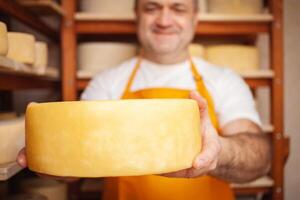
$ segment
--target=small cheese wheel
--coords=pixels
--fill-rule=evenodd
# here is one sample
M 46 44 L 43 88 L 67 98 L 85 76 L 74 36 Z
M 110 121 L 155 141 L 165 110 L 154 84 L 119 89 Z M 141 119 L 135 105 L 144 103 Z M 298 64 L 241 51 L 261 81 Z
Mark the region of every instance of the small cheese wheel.
M 4 164 L 9 163 L 15 161 L 19 151 L 26 145 L 24 145 L 25 139 L 25 129 L 24 118 L 20 118 L 18 119 L 8 120 L 4 120 L 0 122 L 0 164 Z
M 218 45 L 214 46 L 206 47 L 205 53 L 205 57 L 207 61 L 216 65 L 224 67 L 228 67 L 238 72 L 243 72 L 247 71 L 256 70 L 259 68 L 259 55 L 257 47 L 253 46 L 239 45 Z
M 5 23 L 1 22 L 0 23 L 0 56 L 6 56 L 8 52 L 8 43 L 7 28 Z
M 121 0 L 123 1 L 117 0 L 90 0 L 86 1 L 79 1 L 80 5 L 81 11 L 85 12 L 101 14 L 113 16 L 134 16 L 134 0 Z
M 64 183 L 59 182 L 54 180 L 49 179 L 33 178 L 29 178 L 31 179 L 26 179 L 22 181 L 20 185 L 21 191 L 27 193 L 32 194 L 41 195 L 47 199 L 48 200 L 67 200 L 67 185 Z
M 209 13 L 224 14 L 237 14 L 241 15 L 246 14 L 258 14 L 262 12 L 263 8 L 263 0 L 225 0 L 227 1 L 221 0 L 210 0 L 206 3 L 208 3 L 208 9 Z
M 33 65 L 35 60 L 35 38 L 33 35 L 24 33 L 12 32 L 8 32 L 8 40 L 9 48 L 7 56 L 9 58 L 25 64 L 28 64 Z
M 89 72 L 93 75 L 101 71 L 111 67 L 114 67 L 128 59 L 133 57 L 137 54 L 137 49 L 135 45 L 127 43 L 107 42 L 88 42 L 79 44 L 78 49 L 78 64 L 79 70 L 85 72 Z
M 44 71 L 48 64 L 48 48 L 47 43 L 38 41 L 38 42 L 35 43 L 35 59 L 34 66 L 36 69 L 40 69 L 40 70 Z
M 135 100 L 101 101 L 69 102 L 33 104 L 29 105 L 26 112 L 26 150 L 29 169 L 42 173 L 59 176 L 88 177 L 127 176 L 166 173 L 191 167 L 194 160 L 201 148 L 200 127 L 200 119 L 198 107 L 196 101 L 189 99 L 154 99 L 150 100 Z
M 197 44 L 193 44 L 189 46 L 189 51 L 192 56 L 201 57 L 202 59 L 205 55 L 205 49 L 203 45 Z

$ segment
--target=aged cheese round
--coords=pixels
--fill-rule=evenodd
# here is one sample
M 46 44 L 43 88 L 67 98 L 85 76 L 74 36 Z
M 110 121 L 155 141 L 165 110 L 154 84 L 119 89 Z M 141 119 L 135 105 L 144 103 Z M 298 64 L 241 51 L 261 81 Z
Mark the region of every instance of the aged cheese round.
M 24 118 L 17 118 L 19 119 L 8 120 L 4 120 L 0 121 L 0 164 L 10 163 L 11 162 L 15 161 L 19 151 L 26 145 L 24 145 L 25 139 L 25 129 Z
M 29 169 L 38 172 L 57 176 L 86 177 L 99 177 L 140 175 L 166 173 L 191 167 L 193 162 L 201 147 L 199 110 L 196 101 L 189 99 L 167 99 L 161 100 L 156 99 L 146 100 L 93 101 L 32 104 L 26 110 L 26 150 Z
M 6 56 L 8 52 L 8 44 L 7 29 L 6 24 L 2 22 L 0 22 L 0 56 Z
M 257 47 L 253 46 L 239 45 L 215 45 L 217 46 L 212 46 L 206 47 L 205 53 L 205 57 L 207 61 L 214 64 L 219 66 L 228 67 L 238 72 L 243 72 L 247 71 L 256 70 L 259 68 L 259 56 Z
M 26 179 L 20 183 L 21 191 L 28 193 L 33 194 L 41 195 L 47 198 L 47 200 L 67 200 L 67 185 L 64 183 L 59 182 L 54 180 L 48 179 L 34 178 L 30 178 L 32 179 Z
M 222 14 L 258 14 L 262 12 L 263 6 L 263 0 L 225 0 L 227 1 L 221 0 L 210 0 L 206 3 L 208 3 L 208 11 L 209 13 Z
M 117 0 L 82 0 L 84 1 L 79 1 L 81 11 L 85 12 L 94 13 L 102 15 L 117 16 L 134 16 L 134 0 L 121 0 L 123 1 Z
M 35 60 L 35 38 L 33 35 L 24 33 L 13 32 L 9 32 L 8 35 L 8 40 L 9 48 L 7 56 L 9 58 L 25 64 L 28 64 L 33 65 Z
M 78 66 L 80 71 L 89 72 L 92 74 L 94 74 L 105 69 L 116 66 L 126 60 L 136 55 L 137 51 L 137 47 L 135 45 L 127 43 L 100 42 L 92 42 L 86 43 L 79 44 L 78 49 Z
M 35 58 L 34 67 L 37 68 L 45 69 L 47 67 L 48 63 L 48 48 L 47 43 L 38 41 L 38 42 L 35 43 Z
M 197 44 L 191 44 L 189 47 L 189 51 L 191 56 L 199 57 L 203 58 L 205 55 L 205 49 L 203 45 Z

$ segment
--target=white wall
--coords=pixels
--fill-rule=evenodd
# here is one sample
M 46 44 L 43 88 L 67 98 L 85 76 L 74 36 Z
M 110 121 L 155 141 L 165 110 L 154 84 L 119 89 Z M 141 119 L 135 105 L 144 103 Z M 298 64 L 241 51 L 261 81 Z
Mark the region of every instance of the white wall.
M 300 107 L 300 42 L 300 0 L 285 0 L 285 9 L 284 7 L 285 15 L 285 132 L 290 135 L 291 139 L 291 153 L 288 162 L 286 166 L 285 187 L 285 200 L 298 200 L 300 197 L 300 175 L 299 171 L 300 167 Z

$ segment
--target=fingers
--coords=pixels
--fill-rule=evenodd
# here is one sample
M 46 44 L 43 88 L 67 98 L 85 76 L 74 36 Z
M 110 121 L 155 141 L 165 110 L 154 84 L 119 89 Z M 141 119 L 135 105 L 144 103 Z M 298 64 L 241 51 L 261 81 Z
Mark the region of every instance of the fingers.
M 17 162 L 21 167 L 26 168 L 27 166 L 26 155 L 25 148 L 23 148 L 18 154 L 17 158 Z

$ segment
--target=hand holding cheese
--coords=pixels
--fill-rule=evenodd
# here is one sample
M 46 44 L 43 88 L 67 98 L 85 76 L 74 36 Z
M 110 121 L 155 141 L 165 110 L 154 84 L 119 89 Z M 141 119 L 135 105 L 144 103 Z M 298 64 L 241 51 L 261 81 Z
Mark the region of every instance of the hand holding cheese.
M 200 151 L 201 146 L 199 109 L 195 101 L 187 99 L 170 99 L 168 100 L 133 100 L 111 101 L 77 102 L 48 103 L 44 104 L 34 104 L 29 106 L 26 113 L 26 152 L 29 169 L 38 172 L 58 176 L 87 177 L 124 176 L 155 174 L 165 173 L 185 169 L 191 167 L 195 158 Z
M 218 162 L 220 158 L 220 153 L 222 149 L 221 141 L 219 136 L 211 121 L 208 113 L 206 100 L 202 97 L 196 92 L 192 92 L 190 96 L 191 98 L 197 101 L 199 107 L 201 119 L 201 123 L 202 143 L 202 151 L 196 158 L 193 163 L 193 167 L 186 169 L 170 173 L 164 174 L 164 176 L 170 177 L 189 178 L 202 176 L 210 173 L 217 169 Z

